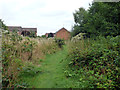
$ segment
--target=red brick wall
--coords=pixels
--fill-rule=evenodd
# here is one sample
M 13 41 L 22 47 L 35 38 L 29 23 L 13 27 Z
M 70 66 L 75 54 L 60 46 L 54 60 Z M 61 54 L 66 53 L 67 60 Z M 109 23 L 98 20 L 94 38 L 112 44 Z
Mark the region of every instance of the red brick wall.
M 56 38 L 64 39 L 65 40 L 69 40 L 70 38 L 70 32 L 69 32 L 64 28 L 60 29 L 56 34 Z

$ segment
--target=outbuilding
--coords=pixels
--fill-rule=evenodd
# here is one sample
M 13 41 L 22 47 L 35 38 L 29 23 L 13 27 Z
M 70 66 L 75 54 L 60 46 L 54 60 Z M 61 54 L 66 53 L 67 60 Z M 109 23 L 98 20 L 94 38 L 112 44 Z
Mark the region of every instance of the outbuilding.
M 66 40 L 69 40 L 71 36 L 69 31 L 63 27 L 64 28 L 62 28 L 56 32 L 55 37 L 58 38 Z

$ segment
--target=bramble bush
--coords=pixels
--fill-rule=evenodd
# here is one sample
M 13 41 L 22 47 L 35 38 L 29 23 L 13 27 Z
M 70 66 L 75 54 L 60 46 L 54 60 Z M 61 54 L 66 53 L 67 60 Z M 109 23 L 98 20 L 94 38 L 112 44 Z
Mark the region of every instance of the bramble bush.
M 87 82 L 83 84 L 80 84 L 84 86 L 85 87 L 90 87 L 107 88 L 116 88 L 114 87 L 120 88 L 120 36 L 113 37 L 109 36 L 105 38 L 100 36 L 95 39 L 88 39 L 79 41 L 75 43 L 71 42 L 73 43 L 70 45 L 69 46 L 69 53 L 67 59 L 69 61 L 68 65 L 70 69 L 67 75 L 68 76 L 73 77 L 77 79 L 79 83 L 83 82 Z M 84 76 L 86 77 L 83 77 Z

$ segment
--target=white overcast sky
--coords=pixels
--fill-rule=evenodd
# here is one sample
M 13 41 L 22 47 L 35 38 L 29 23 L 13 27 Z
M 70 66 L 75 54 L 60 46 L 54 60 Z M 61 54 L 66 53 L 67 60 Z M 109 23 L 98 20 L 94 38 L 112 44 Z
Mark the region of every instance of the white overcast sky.
M 73 12 L 76 12 L 74 11 L 79 9 L 78 8 L 82 7 L 88 10 L 89 4 L 91 4 L 93 0 L 0 0 L 0 19 L 2 19 L 7 26 L 14 26 L 31 27 L 36 27 L 37 29 L 37 33 L 38 35 L 42 35 L 46 33 L 52 32 L 54 33 L 63 27 L 64 27 L 70 31 L 74 23 Z

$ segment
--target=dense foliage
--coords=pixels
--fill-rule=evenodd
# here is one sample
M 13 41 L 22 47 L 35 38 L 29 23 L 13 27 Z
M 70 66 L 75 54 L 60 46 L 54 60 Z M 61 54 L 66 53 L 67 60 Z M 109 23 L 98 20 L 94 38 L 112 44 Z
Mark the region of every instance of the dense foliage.
M 98 37 L 97 40 L 81 40 L 76 43 L 71 43 L 73 44 L 69 46 L 69 52 L 67 60 L 69 61 L 69 63 L 68 65 L 70 69 L 68 74 L 67 72 L 67 76 L 69 76 L 77 79 L 82 85 L 82 87 L 99 87 L 97 88 L 119 87 L 120 85 L 120 50 L 120 36 L 115 36 L 117 37 L 108 37 L 106 38 L 102 37 Z
M 55 57 L 51 60 L 50 61 L 48 56 L 48 59 L 47 64 L 50 64 L 50 66 L 54 66 L 54 64 L 57 64 L 52 60 L 56 59 L 58 65 L 58 63 L 57 59 L 62 58 L 59 60 L 61 60 L 59 64 L 64 61 L 64 58 L 60 56 L 59 55 L 67 56 L 65 63 L 59 67 L 59 65 L 56 69 L 60 70 L 64 70 L 64 73 L 66 77 L 64 83 L 66 82 L 68 78 L 74 81 L 72 81 L 72 82 L 76 81 L 74 85 L 76 85 L 73 87 L 82 88 L 120 88 L 120 19 L 119 21 L 120 15 L 120 3 L 109 3 L 95 2 L 90 6 L 89 10 L 85 10 L 84 8 L 79 8 L 79 10 L 74 13 L 74 17 L 75 23 L 74 28 L 73 26 L 72 36 L 74 36 L 70 42 L 67 42 L 66 49 L 65 53 L 60 53 L 57 57 L 60 57 L 58 58 Z M 3 30 L 2 41 L 2 49 L 0 49 L 2 52 L 2 80 L 3 87 L 20 87 L 24 88 L 29 86 L 23 81 L 21 77 L 23 76 L 32 78 L 36 76 L 37 74 L 42 72 L 41 68 L 41 64 L 46 55 L 55 53 L 62 48 L 62 49 L 65 44 L 64 40 L 60 39 L 48 38 L 33 38 L 31 37 L 35 37 L 35 33 L 31 33 L 30 38 L 28 37 L 24 37 L 20 36 L 15 32 L 11 33 L 7 31 L 7 28 L 1 19 L 0 21 L 0 25 Z M 53 35 L 49 33 L 49 37 L 53 37 Z M 85 38 L 84 39 L 84 34 L 85 35 L 90 38 Z M 47 75 L 49 75 L 48 72 L 47 70 Z M 54 69 L 49 69 L 52 70 L 56 70 Z M 68 53 L 67 55 L 67 51 L 68 49 Z M 51 61 L 52 63 L 48 63 Z M 56 72 L 54 73 L 58 73 L 60 72 Z M 70 87 L 72 86 L 68 86 L 66 87 Z M 45 65 L 44 62 L 43 65 Z M 63 67 L 66 66 L 66 68 Z M 46 36 L 41 36 L 44 37 Z
M 32 38 L 19 36 L 18 34 L 14 32 L 10 33 L 10 32 L 4 30 L 3 32 L 2 39 L 2 68 L 2 83 L 3 87 L 25 87 L 23 86 L 22 86 L 24 82 L 23 82 L 19 84 L 20 80 L 21 81 L 20 77 L 24 75 L 24 76 L 28 76 L 27 75 L 34 77 L 33 76 L 37 75 L 37 73 L 41 72 L 40 68 L 41 60 L 45 58 L 46 54 L 52 54 L 59 50 L 59 48 L 57 44 L 56 44 L 54 40 L 51 40 L 39 38 Z
M 65 45 L 65 41 L 63 39 L 59 39 L 55 38 L 55 41 L 59 47 L 60 48 L 64 47 L 62 46 Z
M 76 79 L 78 83 L 76 86 L 77 87 L 83 87 L 96 88 L 94 87 L 101 88 L 120 88 L 120 8 L 120 3 L 112 2 L 113 3 L 103 2 L 95 2 L 90 6 L 89 10 L 85 10 L 84 8 L 80 8 L 73 14 L 74 16 L 75 25 L 74 26 L 71 35 L 72 33 L 73 38 L 77 38 L 77 42 L 76 39 L 69 43 L 69 52 L 67 58 L 68 63 L 68 67 L 65 71 L 65 75 L 68 77 L 70 77 Z M 78 37 L 80 33 L 86 33 L 87 39 L 79 39 L 79 37 Z
M 8 29 L 6 25 L 5 25 L 1 19 L 0 20 L 0 28 L 6 30 Z
M 120 35 L 120 8 L 119 10 L 120 6 L 120 3 L 114 2 L 109 3 L 107 2 L 96 2 L 92 4 L 88 10 L 86 10 L 83 8 L 79 8 L 79 10 L 77 10 L 74 14 L 74 18 L 75 24 L 73 28 L 72 33 L 71 32 L 72 36 L 78 35 L 76 34 L 80 33 L 87 33 L 87 36 L 91 36 L 92 37 L 101 35 L 104 36 L 109 36 L 107 35 L 115 36 Z

